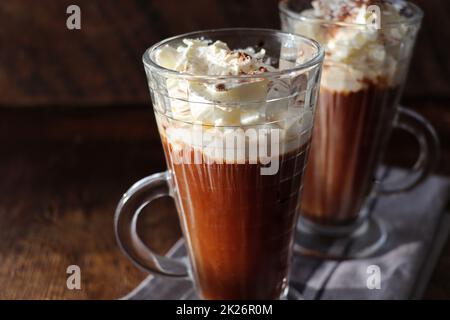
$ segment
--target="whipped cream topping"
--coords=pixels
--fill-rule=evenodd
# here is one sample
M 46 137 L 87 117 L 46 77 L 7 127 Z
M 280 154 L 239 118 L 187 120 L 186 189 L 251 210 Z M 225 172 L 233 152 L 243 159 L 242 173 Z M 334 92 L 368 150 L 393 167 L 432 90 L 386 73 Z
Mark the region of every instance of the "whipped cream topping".
M 253 145 L 257 142 L 245 131 L 251 128 L 270 132 L 277 131 L 279 152 L 284 152 L 297 148 L 309 140 L 312 123 L 312 111 L 307 112 L 297 106 L 294 111 L 290 106 L 293 98 L 289 84 L 284 80 L 269 78 L 264 73 L 278 70 L 271 65 L 264 49 L 256 51 L 252 48 L 232 50 L 222 41 L 210 41 L 195 39 L 184 39 L 183 44 L 176 48 L 166 45 L 158 49 L 153 56 L 156 63 L 168 69 L 195 76 L 233 76 L 222 81 L 217 79 L 205 80 L 186 79 L 169 77 L 165 80 L 167 92 L 163 94 L 169 99 L 158 99 L 159 92 L 155 92 L 155 109 L 165 115 L 157 115 L 160 130 L 175 149 L 188 145 L 201 148 L 212 157 L 228 159 L 225 152 L 219 151 L 224 155 L 211 154 L 212 151 L 221 149 L 226 139 L 232 134 L 242 137 L 248 144 Z M 192 138 L 199 134 L 198 127 L 204 136 L 202 140 Z M 288 50 L 284 50 L 288 56 L 293 54 Z M 243 75 L 255 75 L 251 77 L 239 77 Z M 283 61 L 279 61 L 280 68 Z M 284 61 L 285 67 L 288 61 Z
M 184 46 L 179 46 L 177 49 L 167 45 L 156 52 L 156 62 L 165 68 L 194 75 L 229 76 L 234 75 L 255 74 L 274 70 L 265 60 L 265 50 L 261 49 L 258 53 L 252 48 L 248 48 L 240 50 L 230 50 L 226 43 L 219 41 L 212 43 L 210 41 L 197 39 L 183 39 Z
M 262 110 L 261 104 L 266 100 L 269 90 L 269 80 L 262 77 L 244 80 L 234 79 L 220 82 L 214 81 L 198 81 L 174 79 L 167 79 L 168 94 L 171 98 L 171 116 L 178 120 L 212 126 L 230 126 L 249 125 L 261 122 Z M 184 46 L 176 48 L 167 45 L 158 50 L 155 55 L 156 62 L 165 68 L 193 75 L 230 76 L 261 74 L 269 70 L 273 71 L 273 67 L 264 62 L 265 51 L 262 49 L 257 53 L 251 48 L 243 50 L 230 50 L 224 42 L 218 41 L 211 43 L 205 40 L 189 39 L 183 39 Z
M 294 32 L 314 38 L 324 45 L 326 53 L 321 85 L 331 90 L 351 92 L 361 90 L 370 83 L 392 86 L 398 85 L 399 64 L 408 58 L 403 56 L 407 50 L 401 48 L 407 46 L 404 42 L 409 30 L 407 25 L 400 23 L 390 24 L 394 22 L 400 22 L 406 18 L 402 15 L 407 3 L 399 0 L 395 1 L 365 0 L 316 0 L 312 2 L 313 9 L 307 9 L 299 14 L 307 19 L 291 21 Z M 375 18 L 370 10 L 372 5 L 378 6 L 381 16 L 376 18 L 381 22 L 379 30 L 370 24 Z M 322 20 L 352 24 L 352 26 L 324 25 Z

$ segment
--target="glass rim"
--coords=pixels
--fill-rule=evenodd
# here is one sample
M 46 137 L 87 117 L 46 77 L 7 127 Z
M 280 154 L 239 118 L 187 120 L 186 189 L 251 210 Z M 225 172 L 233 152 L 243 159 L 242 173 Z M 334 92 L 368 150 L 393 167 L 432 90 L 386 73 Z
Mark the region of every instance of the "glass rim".
M 170 37 L 158 42 L 145 50 L 142 59 L 145 67 L 160 73 L 166 74 L 178 78 L 188 80 L 219 81 L 241 79 L 256 79 L 280 77 L 280 76 L 287 75 L 316 66 L 323 62 L 325 53 L 323 47 L 316 40 L 292 33 L 273 29 L 257 28 L 222 28 L 218 29 L 210 29 L 191 32 Z M 277 71 L 273 71 L 256 74 L 238 75 L 195 75 L 166 68 L 158 64 L 151 58 L 151 54 L 157 49 L 177 39 L 190 38 L 198 38 L 207 33 L 215 33 L 228 32 L 233 33 L 234 32 L 243 31 L 255 33 L 270 34 L 278 34 L 295 38 L 315 48 L 316 52 L 314 56 L 303 63 L 295 65 L 294 67 Z
M 299 13 L 292 10 L 288 7 L 289 0 L 281 0 L 278 5 L 280 12 L 294 19 L 309 22 L 319 23 L 323 24 L 336 26 L 340 27 L 357 28 L 367 27 L 367 23 L 352 23 L 333 20 L 329 20 L 321 18 L 317 18 L 307 17 L 300 15 Z M 397 21 L 392 21 L 385 24 L 385 26 L 397 26 L 401 24 L 405 24 L 412 25 L 417 24 L 421 22 L 424 15 L 422 9 L 415 4 L 409 1 L 406 1 L 407 5 L 412 9 L 414 13 L 412 17 L 406 17 Z

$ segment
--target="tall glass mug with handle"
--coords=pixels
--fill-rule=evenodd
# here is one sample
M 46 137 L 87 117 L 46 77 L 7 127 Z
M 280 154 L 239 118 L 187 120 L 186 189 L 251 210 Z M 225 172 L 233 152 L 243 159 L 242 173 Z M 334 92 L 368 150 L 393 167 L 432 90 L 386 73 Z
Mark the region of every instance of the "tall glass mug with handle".
M 299 198 L 311 134 L 324 51 L 317 42 L 303 37 L 278 31 L 261 29 L 225 29 L 190 33 L 164 40 L 146 51 L 143 58 L 157 123 L 169 171 L 147 177 L 133 185 L 124 195 L 117 208 L 115 219 L 116 236 L 123 251 L 137 266 L 154 274 L 175 278 L 191 277 L 199 297 L 206 299 L 278 299 L 286 293 L 288 277 L 298 214 Z M 157 255 L 143 244 L 136 232 L 136 224 L 142 208 L 153 200 L 170 195 L 175 201 L 189 258 L 189 263 Z
M 322 256 L 341 258 L 363 257 L 373 254 L 382 247 L 387 237 L 382 222 L 370 216 L 370 206 L 377 195 L 395 194 L 412 189 L 426 178 L 436 165 L 439 151 L 437 137 L 431 125 L 421 116 L 413 111 L 398 105 L 409 66 L 417 33 L 424 13 L 416 6 L 405 1 L 337 0 L 315 1 L 289 0 L 279 2 L 282 30 L 307 36 L 317 40 L 323 45 L 326 53 L 324 63 L 311 149 L 311 156 L 306 169 L 299 227 L 301 231 L 297 243 L 299 251 Z M 412 170 L 397 181 L 379 181 L 380 163 L 389 137 L 393 128 L 403 129 L 415 136 L 420 146 L 420 155 Z

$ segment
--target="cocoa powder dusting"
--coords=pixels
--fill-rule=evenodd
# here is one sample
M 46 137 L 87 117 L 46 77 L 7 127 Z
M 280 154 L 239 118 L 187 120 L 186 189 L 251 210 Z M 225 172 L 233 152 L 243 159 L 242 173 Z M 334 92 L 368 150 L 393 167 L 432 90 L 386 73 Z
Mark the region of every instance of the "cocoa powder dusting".
M 217 83 L 215 87 L 217 91 L 226 91 L 226 87 L 224 83 L 219 83 L 218 85 Z

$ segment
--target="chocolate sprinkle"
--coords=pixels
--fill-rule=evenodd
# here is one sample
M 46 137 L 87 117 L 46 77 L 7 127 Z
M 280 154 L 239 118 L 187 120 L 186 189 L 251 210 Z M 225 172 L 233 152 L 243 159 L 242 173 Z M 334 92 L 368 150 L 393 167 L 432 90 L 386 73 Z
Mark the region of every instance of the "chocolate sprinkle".
M 226 87 L 224 83 L 220 83 L 215 86 L 215 87 L 217 91 L 226 91 Z
M 251 56 L 248 54 L 242 51 L 239 51 L 238 54 L 239 61 L 240 59 L 241 61 L 251 59 Z

